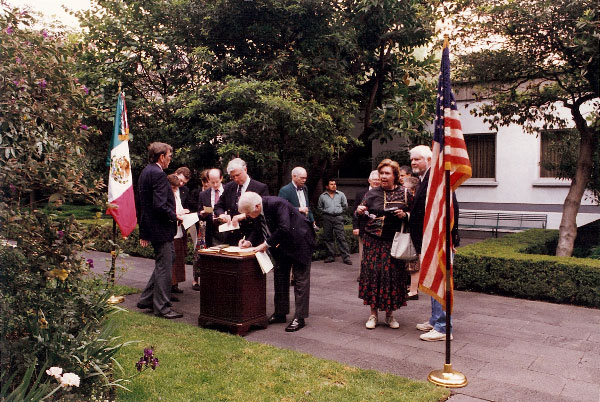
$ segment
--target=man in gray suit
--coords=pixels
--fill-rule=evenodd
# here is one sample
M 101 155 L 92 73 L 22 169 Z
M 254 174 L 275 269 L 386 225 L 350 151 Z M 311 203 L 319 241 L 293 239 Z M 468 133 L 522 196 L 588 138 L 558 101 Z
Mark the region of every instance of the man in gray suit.
M 174 194 L 163 170 L 169 166 L 172 156 L 172 147 L 166 143 L 154 142 L 148 146 L 148 158 L 149 164 L 143 169 L 138 180 L 138 189 L 139 213 L 138 217 L 140 237 L 140 246 L 145 247 L 152 243 L 155 253 L 155 268 L 137 304 L 139 309 L 153 309 L 155 315 L 169 319 L 179 318 L 184 315 L 170 308 L 171 288 L 171 270 L 175 257 L 173 240 L 177 230 L 177 224 L 181 217 L 176 215 Z

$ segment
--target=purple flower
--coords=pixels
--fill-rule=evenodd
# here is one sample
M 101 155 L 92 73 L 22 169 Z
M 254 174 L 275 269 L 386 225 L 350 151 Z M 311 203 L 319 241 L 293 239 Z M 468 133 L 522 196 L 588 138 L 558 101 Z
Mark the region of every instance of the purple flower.
M 39 88 L 45 89 L 47 85 L 47 81 L 44 79 L 43 79 L 39 81 L 38 84 L 41 87 Z
M 57 234 L 59 239 L 62 239 L 64 236 L 64 231 L 60 230 L 58 230 Z
M 94 263 L 93 259 L 87 259 L 86 262 L 91 270 L 92 269 L 94 268 Z
M 159 359 L 157 358 L 153 358 L 150 363 L 151 368 L 154 370 L 155 370 L 159 363 Z
M 145 348 L 144 351 L 144 358 L 146 361 L 150 361 L 150 360 L 153 356 L 153 350 L 150 348 Z
M 137 363 L 136 361 L 136 366 L 137 370 L 141 372 L 145 362 L 142 357 L 142 359 L 140 359 Z
M 10 184 L 9 187 L 10 190 L 13 194 L 15 192 L 16 188 L 13 184 Z
M 11 34 L 15 31 L 13 30 L 12 26 L 9 25 L 5 30 L 6 33 L 10 35 Z
M 82 130 L 88 130 L 89 127 L 87 125 L 83 124 L 81 124 L 80 127 Z
M 41 35 L 45 38 L 49 37 L 48 36 L 48 33 L 45 29 L 41 31 Z
M 20 57 L 16 57 L 16 59 L 15 59 L 17 64 L 21 64 L 22 60 Z
M 85 95 L 89 94 L 89 88 L 88 88 L 84 85 L 82 85 L 82 87 L 83 91 L 87 94 Z

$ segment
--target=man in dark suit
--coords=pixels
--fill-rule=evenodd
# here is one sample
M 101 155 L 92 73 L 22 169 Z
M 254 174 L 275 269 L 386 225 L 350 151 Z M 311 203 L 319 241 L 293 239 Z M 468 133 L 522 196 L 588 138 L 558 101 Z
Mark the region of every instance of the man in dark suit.
M 198 199 L 198 213 L 201 220 L 206 220 L 205 242 L 208 247 L 225 243 L 225 238 L 218 231 L 218 222 L 216 222 L 215 214 L 211 212 L 205 212 L 205 207 L 214 209 L 215 206 L 224 192 L 224 188 L 222 184 L 222 174 L 221 169 L 209 169 L 208 176 L 209 188 L 200 193 Z
M 290 269 L 292 269 L 295 280 L 294 290 L 295 300 L 295 309 L 294 318 L 285 329 L 286 332 L 293 332 L 305 327 L 305 318 L 309 316 L 310 271 L 313 251 L 315 247 L 315 235 L 313 226 L 305 215 L 301 213 L 287 201 L 281 198 L 268 196 L 264 197 L 252 192 L 246 192 L 240 197 L 239 204 L 240 211 L 247 216 L 256 220 L 260 224 L 252 232 L 247 240 L 240 240 L 239 247 L 250 247 L 254 246 L 257 251 L 269 251 L 275 259 L 278 266 L 275 270 L 275 311 L 268 323 L 284 323 L 289 312 L 289 285 Z
M 302 167 L 297 166 L 291 171 L 292 181 L 280 189 L 278 196 L 287 200 L 302 213 L 307 216 L 309 222 L 314 223 L 314 217 L 310 209 L 308 192 L 305 183 L 307 179 L 307 171 Z
M 170 308 L 171 286 L 171 268 L 175 258 L 173 239 L 177 231 L 177 222 L 180 217 L 176 215 L 174 194 L 163 170 L 167 168 L 172 158 L 172 146 L 159 142 L 149 144 L 148 151 L 148 158 L 149 164 L 143 169 L 138 180 L 139 217 L 140 245 L 145 248 L 151 243 L 155 252 L 155 268 L 141 296 L 137 305 L 139 309 L 152 309 L 156 315 L 169 319 L 179 318 L 184 316 Z
M 247 191 L 251 191 L 257 193 L 262 196 L 267 196 L 269 193 L 267 185 L 258 181 L 251 179 L 247 172 L 246 162 L 239 158 L 235 158 L 228 163 L 227 171 L 232 181 L 228 183 L 224 186 L 223 192 L 215 206 L 214 213 L 218 218 L 221 223 L 226 223 L 231 222 L 235 225 L 244 220 L 244 215 L 239 213 L 238 208 L 238 201 L 241 195 Z M 252 230 L 252 226 L 256 223 L 246 220 L 239 230 L 235 230 L 228 233 L 227 240 L 229 244 L 236 244 L 244 236 Z
M 362 201 L 367 192 L 372 189 L 380 186 L 379 172 L 376 170 L 372 170 L 368 179 L 369 186 L 367 189 L 361 190 L 356 193 L 355 198 L 352 218 L 353 228 L 353 235 L 358 236 L 359 250 L 359 274 L 357 281 L 360 279 L 360 268 L 362 260 L 363 250 L 363 240 L 364 228 L 369 218 L 366 214 L 358 215 L 354 213 Z
M 428 146 L 420 145 L 410 149 L 411 166 L 413 173 L 419 178 L 420 182 L 415 194 L 412 208 L 409 217 L 409 223 L 411 238 L 416 251 L 420 256 L 422 248 L 424 220 L 426 213 L 426 202 L 430 172 L 430 168 L 432 161 L 432 151 Z M 421 335 L 420 339 L 426 341 L 441 341 L 446 339 L 446 314 L 441 304 L 431 297 L 432 313 L 430 319 L 423 323 L 417 324 L 416 328 L 427 333 Z M 453 200 L 455 220 L 452 230 L 452 234 L 455 246 L 459 246 L 458 229 L 458 203 L 453 192 Z

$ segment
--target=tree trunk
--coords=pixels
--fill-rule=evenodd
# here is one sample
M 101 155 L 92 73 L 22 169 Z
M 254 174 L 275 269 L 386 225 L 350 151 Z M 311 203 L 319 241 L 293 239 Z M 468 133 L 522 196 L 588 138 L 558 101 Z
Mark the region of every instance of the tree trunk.
M 559 229 L 559 237 L 556 252 L 556 256 L 571 256 L 573 251 L 574 244 L 577 234 L 577 228 L 576 219 L 584 192 L 589 181 L 591 173 L 593 161 L 593 155 L 596 140 L 594 139 L 593 130 L 588 127 L 577 106 L 573 106 L 571 110 L 577 128 L 580 133 L 580 144 L 575 176 L 572 181 L 570 188 L 563 205 L 563 212 Z

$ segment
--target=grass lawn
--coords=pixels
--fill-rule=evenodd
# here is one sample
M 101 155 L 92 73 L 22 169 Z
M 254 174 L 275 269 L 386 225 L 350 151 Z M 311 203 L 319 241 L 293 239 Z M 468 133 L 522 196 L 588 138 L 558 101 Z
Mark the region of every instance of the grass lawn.
M 144 347 L 153 346 L 160 363 L 156 371 L 148 369 L 125 385 L 132 391 L 119 390 L 117 401 L 314 401 L 443 401 L 449 396 L 449 391 L 425 382 L 412 381 L 404 378 L 371 370 L 364 370 L 300 353 L 246 341 L 244 338 L 158 318 L 137 312 L 122 312 L 115 315 L 117 334 L 122 342 L 136 340 L 141 342 L 123 348 L 118 354 L 118 360 L 128 376 L 136 373 L 135 364 L 142 356 Z

